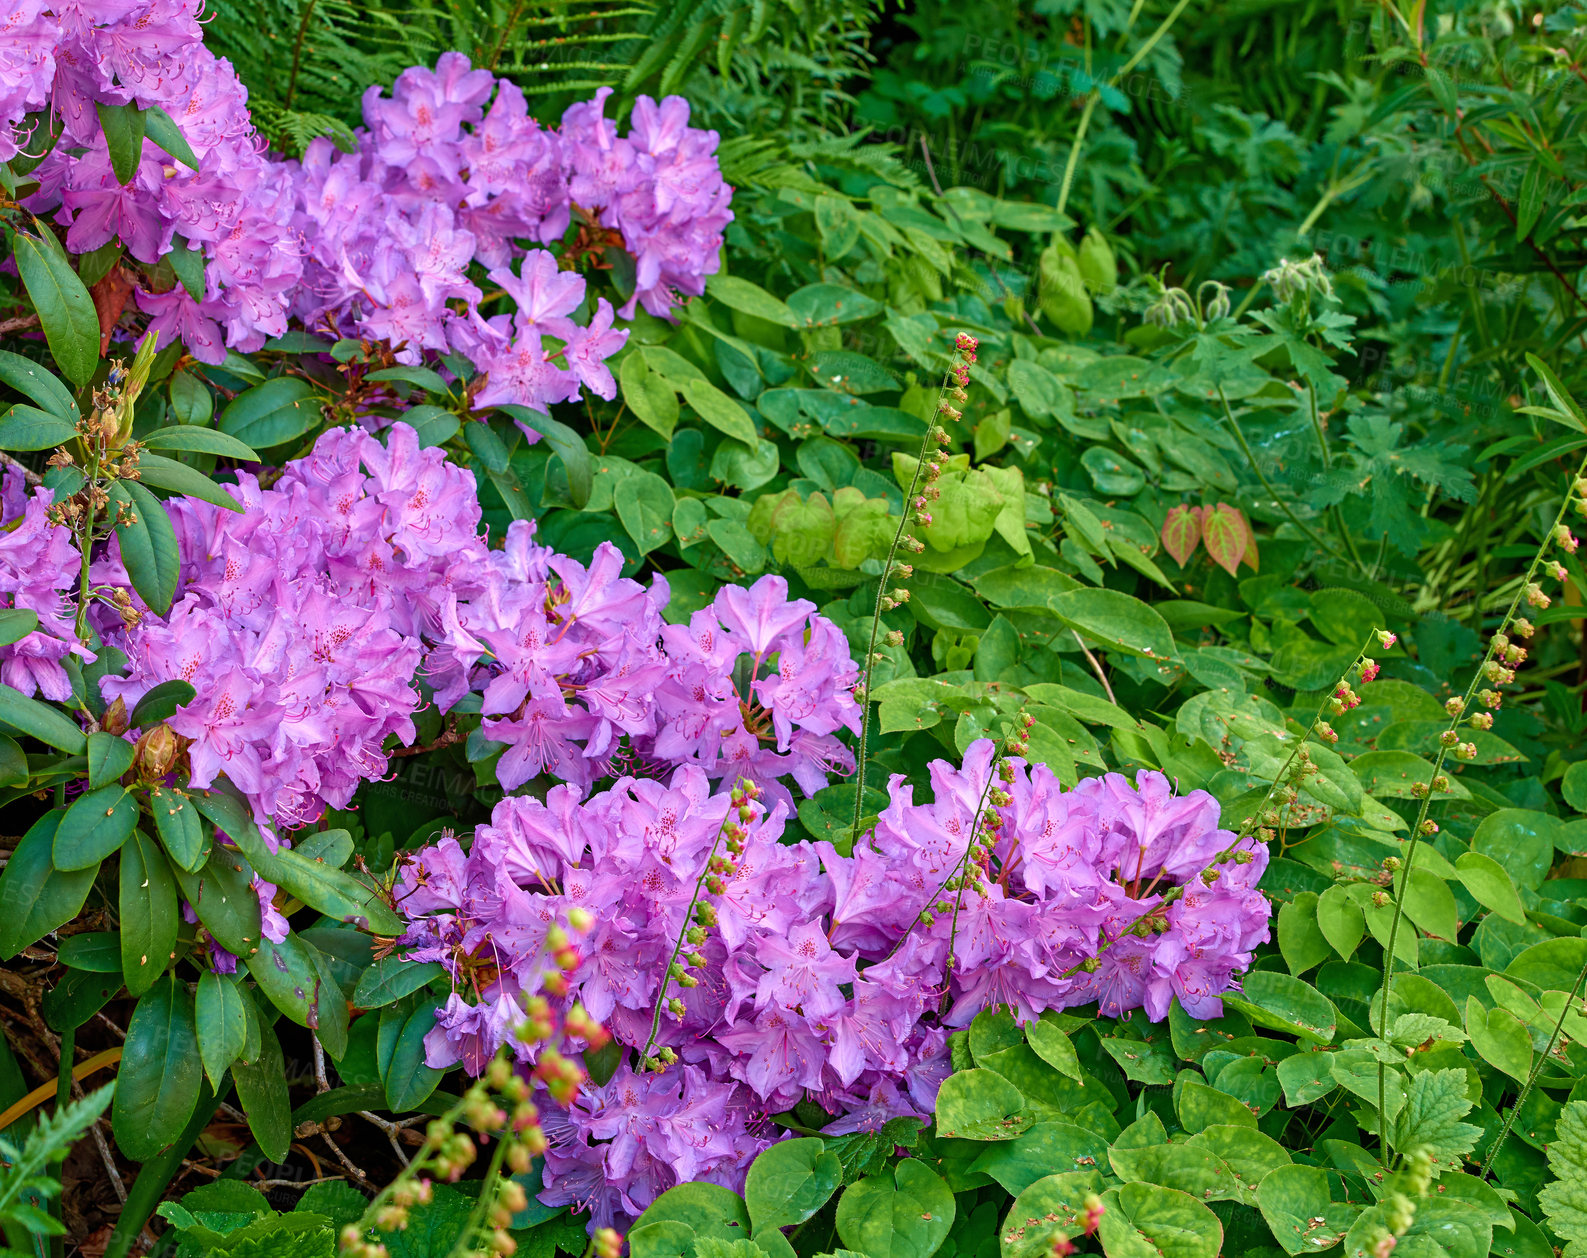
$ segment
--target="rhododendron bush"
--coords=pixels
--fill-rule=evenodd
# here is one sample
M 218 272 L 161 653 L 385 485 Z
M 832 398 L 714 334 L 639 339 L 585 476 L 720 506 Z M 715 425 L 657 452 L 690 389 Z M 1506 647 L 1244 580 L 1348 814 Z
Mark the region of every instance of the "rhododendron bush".
M 1306 161 L 1286 125 L 1209 95 L 1227 132 L 1187 148 L 1138 147 L 1153 123 L 1203 108 L 1181 90 L 1183 9 L 1016 13 L 1000 49 L 976 9 L 955 61 L 1000 73 L 925 94 L 897 68 L 944 34 L 906 38 L 927 0 L 890 20 L 894 71 L 870 73 L 865 5 L 513 5 L 9 1 L 0 16 L 0 1250 L 61 1257 L 540 1258 L 1231 1258 L 1536 1256 L 1581 1246 L 1587 889 L 1582 873 L 1582 658 L 1570 621 L 1587 578 L 1569 516 L 1587 509 L 1570 370 L 1523 353 L 1570 340 L 1569 200 L 1551 182 L 1580 161 L 1520 88 L 1577 61 L 1568 14 L 1526 25 L 1533 68 L 1479 109 L 1402 118 L 1424 79 L 1441 110 L 1460 93 L 1436 57 L 1467 18 L 1372 23 L 1375 52 L 1427 71 L 1375 106 L 1312 119 L 1327 161 Z M 1446 309 L 1339 268 L 1323 219 L 1385 195 L 1374 162 L 1414 168 L 1453 128 L 1508 217 L 1497 232 L 1460 212 L 1461 255 L 1532 267 L 1512 308 L 1483 288 Z M 1417 337 L 1444 379 L 1471 356 L 1503 375 L 1504 425 L 1421 415 L 1416 390 L 1379 390 L 1364 346 Z M 1050 188 L 1027 202 L 984 190 L 979 145 L 1016 89 L 1041 116 L 1031 153 L 1071 136 Z M 958 120 L 961 96 L 987 112 L 945 140 L 877 132 L 918 111 Z M 1048 36 L 1064 78 L 1001 73 Z M 1288 226 L 1217 252 L 1253 203 Z M 1316 90 L 1374 94 L 1355 51 Z M 1150 234 L 1165 199 L 1197 209 L 1185 236 Z M 1172 91 L 1119 131 L 1137 77 Z

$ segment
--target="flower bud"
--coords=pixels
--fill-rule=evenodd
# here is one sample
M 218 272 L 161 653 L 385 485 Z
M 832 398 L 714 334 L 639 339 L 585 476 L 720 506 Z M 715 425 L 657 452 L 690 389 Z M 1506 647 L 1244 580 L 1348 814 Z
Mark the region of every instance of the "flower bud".
M 173 770 L 180 748 L 179 736 L 164 722 L 143 734 L 136 743 L 134 763 L 139 776 L 145 782 L 160 782 Z

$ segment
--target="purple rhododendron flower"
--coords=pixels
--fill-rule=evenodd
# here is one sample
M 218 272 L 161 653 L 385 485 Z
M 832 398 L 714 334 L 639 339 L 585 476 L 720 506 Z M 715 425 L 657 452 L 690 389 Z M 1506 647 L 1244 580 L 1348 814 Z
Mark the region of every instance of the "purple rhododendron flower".
M 1106 774 L 1064 791 L 1049 768 L 1013 759 L 994 850 L 967 890 L 948 893 L 944 881 L 961 870 L 994 768 L 993 743 L 973 743 L 961 766 L 931 765 L 932 803 L 918 803 L 902 776 L 892 779 L 889 806 L 850 854 L 783 835 L 786 804 L 768 787 L 727 874 L 707 893 L 713 928 L 690 943 L 692 986 L 668 985 L 670 1008 L 651 1032 L 665 973 L 731 802 L 705 767 L 720 750 L 710 739 L 665 783 L 628 776 L 586 798 L 572 785 L 503 800 L 466 852 L 454 839 L 414 855 L 398 889 L 415 957 L 442 961 L 456 977 L 492 975 L 474 999 L 450 998 L 426 1044 L 432 1066 L 487 1058 L 503 1011 L 547 992 L 539 959 L 549 927 L 581 908 L 594 920 L 565 993 L 549 997 L 566 1012 L 578 1002 L 628 1050 L 673 1053 L 677 1063 L 658 1073 L 634 1073 L 627 1065 L 548 1125 L 544 1203 L 589 1210 L 592 1226 L 629 1224 L 666 1187 L 696 1178 L 738 1188 L 747 1158 L 780 1135 L 767 1118 L 809 1099 L 833 1116 L 827 1134 L 880 1130 L 893 1117 L 928 1117 L 949 1067 L 947 1032 L 1000 1005 L 1024 1023 L 1049 1010 L 1094 1004 L 1115 1017 L 1138 1008 L 1160 1020 L 1175 997 L 1193 1017 L 1212 1017 L 1268 930 L 1270 905 L 1257 888 L 1268 854 L 1256 844 L 1247 862 L 1219 861 L 1236 837 L 1218 826 L 1217 803 L 1203 791 L 1177 797 L 1161 773 Z M 819 637 L 775 577 L 746 590 L 729 587 L 688 625 L 663 629 L 673 674 L 652 700 L 662 714 L 683 692 L 725 721 L 741 656 L 755 666 Z M 590 571 L 590 586 L 610 593 L 581 606 L 624 606 L 618 586 Z
M 71 684 L 61 661 L 72 654 L 89 663 L 96 657 L 77 639 L 75 594 L 80 580 L 80 556 L 68 527 L 50 522 L 47 513 L 53 497 L 51 490 L 38 487 L 29 495 L 21 467 L 6 467 L 0 494 L 0 607 L 34 612 L 38 619 L 37 629 L 0 649 L 0 680 L 24 694 L 62 702 L 71 697 Z

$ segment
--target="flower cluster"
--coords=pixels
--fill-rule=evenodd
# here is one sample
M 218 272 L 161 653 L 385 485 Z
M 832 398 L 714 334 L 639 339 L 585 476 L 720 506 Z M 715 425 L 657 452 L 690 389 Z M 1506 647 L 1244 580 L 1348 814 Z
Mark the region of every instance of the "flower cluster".
M 636 260 L 635 292 L 621 312 L 631 318 L 636 301 L 656 316 L 666 316 L 675 302 L 674 294 L 701 295 L 706 276 L 717 271 L 723 230 L 734 217 L 729 207 L 732 189 L 723 182 L 715 155 L 717 133 L 688 127 L 690 109 L 686 100 L 673 95 L 659 104 L 643 95 L 634 104 L 631 134 L 623 139 L 603 113 L 610 88 L 600 88 L 593 101 L 572 106 L 564 113 L 562 135 L 569 173 L 569 194 L 576 211 L 587 221 L 597 215 L 600 226 L 617 232 L 619 241 Z
M 568 266 L 615 247 L 634 255 L 633 292 L 621 313 L 630 318 L 637 303 L 666 316 L 681 295 L 698 295 L 715 269 L 732 198 L 715 158 L 717 135 L 688 126 L 689 106 L 680 98 L 638 100 L 631 135 L 622 138 L 603 112 L 609 89 L 567 111 L 560 133 L 530 118 L 523 92 L 454 52 L 400 75 L 389 97 L 370 87 L 356 153 L 343 154 L 324 138 L 311 145 L 301 163 L 269 160 L 250 120 L 246 92 L 230 66 L 203 48 L 198 0 L 119 0 L 86 13 L 23 0 L 6 15 L 0 58 L 0 162 L 44 139 L 17 130 L 29 110 L 56 109 L 65 133 L 33 175 L 40 185 L 24 204 L 67 227 L 66 246 L 82 254 L 119 239 L 132 258 L 151 267 L 174 248 L 202 251 L 205 289 L 196 296 L 169 277 L 136 293 L 162 346 L 179 337 L 196 358 L 218 364 L 228 348 L 254 351 L 296 317 L 311 327 L 393 344 L 400 362 L 417 363 L 426 352 L 461 352 L 485 375 L 474 405 L 518 404 L 539 410 L 580 397 L 581 388 L 611 399 L 617 386 L 605 362 L 627 341 L 604 297 L 589 310 L 585 282 L 537 244 L 559 246 L 576 215 L 580 229 L 567 250 Z M 130 180 L 117 179 L 97 106 L 160 107 L 174 119 L 199 162 L 196 171 L 148 138 Z
M 70 653 L 90 662 L 95 656 L 77 640 L 74 623 L 75 595 L 80 575 L 80 560 L 69 529 L 49 519 L 52 492 L 41 488 L 28 493 L 22 468 L 7 466 L 0 495 L 0 607 L 33 612 L 39 620 L 36 629 L 0 649 L 0 681 L 27 695 L 59 701 L 69 699 L 72 687 L 61 662 Z
M 196 301 L 180 283 L 136 294 L 162 344 L 179 337 L 205 361 L 220 362 L 228 345 L 248 352 L 287 329 L 287 294 L 301 271 L 291 239 L 292 179 L 289 169 L 266 159 L 247 110 L 247 94 L 230 65 L 203 47 L 199 0 L 116 0 L 91 6 L 51 6 L 32 0 L 10 7 L 0 56 L 0 160 L 45 142 L 41 136 L 18 135 L 14 129 L 26 111 L 51 107 L 60 117 L 64 134 L 32 176 L 40 185 L 25 206 L 68 227 L 65 244 L 75 253 L 88 253 L 119 238 L 131 258 L 153 265 L 174 248 L 202 249 L 206 261 L 204 294 Z M 174 119 L 199 162 L 195 171 L 147 138 L 136 170 L 124 185 L 115 174 L 97 106 L 160 107 Z
M 624 346 L 627 332 L 613 330 L 613 310 L 601 297 L 583 326 L 572 317 L 588 307 L 585 279 L 564 269 L 544 248 L 522 253 L 516 242 L 559 243 L 576 212 L 581 225 L 569 255 L 625 247 L 636 259 L 635 292 L 621 313 L 631 318 L 636 300 L 658 315 L 670 311 L 676 293 L 701 294 L 705 275 L 715 270 L 731 194 L 715 161 L 716 134 L 687 127 L 688 104 L 680 98 L 636 103 L 633 136 L 621 138 L 602 112 L 609 89 L 568 110 L 559 133 L 531 119 L 521 90 L 449 51 L 433 71 L 417 66 L 400 75 L 388 99 L 374 86 L 366 94 L 358 151 L 342 155 L 323 138 L 310 146 L 299 171 L 297 223 L 305 256 L 305 280 L 293 308 L 307 326 L 393 343 L 402 362 L 417 363 L 426 351 L 463 353 L 486 375 L 474 406 L 515 404 L 543 410 L 554 403 L 578 399 L 584 387 L 609 400 L 617 388 L 605 361 Z M 492 303 L 469 276 L 477 261 L 496 295 L 509 298 L 511 313 L 486 314 Z
M 666 626 L 661 633 L 671 665 L 657 698 L 658 728 L 647 749 L 660 762 L 698 765 L 713 778 L 745 779 L 760 784 L 791 807 L 791 798 L 777 779 L 791 776 L 808 796 L 823 788 L 830 773 L 852 773 L 853 756 L 835 734 L 841 727 L 857 732 L 860 712 L 852 694 L 859 675 L 844 635 L 806 600 L 788 601 L 786 581 L 769 575 L 750 588 L 724 586 L 710 607 L 695 612 L 687 626 Z M 746 693 L 741 693 L 736 678 L 747 668 Z
M 188 499 L 170 503 L 182 563 L 178 599 L 165 617 L 145 611 L 131 628 L 106 619 L 101 631 L 130 659 L 126 675 L 105 680 L 104 692 L 132 707 L 153 684 L 179 677 L 199 692 L 169 723 L 185 739 L 192 786 L 207 787 L 222 773 L 248 796 L 261 826 L 302 824 L 348 802 L 358 783 L 386 772 L 388 736 L 411 740 L 422 681 L 444 712 L 478 691 L 484 736 L 505 745 L 496 777 L 510 791 L 544 772 L 584 789 L 626 765 L 660 774 L 693 763 L 710 777 L 749 776 L 787 800 L 776 778 L 789 773 L 810 794 L 849 764 L 836 730 L 855 727 L 854 668 L 844 636 L 807 601 L 790 601 L 782 578 L 765 577 L 751 590 L 725 588 L 686 632 L 663 626 L 668 587 L 660 577 L 648 588 L 622 576 L 623 555 L 604 543 L 588 567 L 534 543 L 532 523 L 516 522 L 497 551 L 478 532 L 481 513 L 474 478 L 399 422 L 379 438 L 354 428 L 328 430 L 308 457 L 290 463 L 268 489 L 242 473 L 234 490 L 241 513 Z M 38 590 L 74 583 L 76 560 L 63 531 L 48 534 L 50 562 L 29 550 L 16 584 L 53 616 Z M 126 587 L 115 540 L 93 574 L 97 583 Z M 0 547 L 24 547 L 45 536 L 32 527 L 14 532 Z M 749 672 L 741 695 L 733 686 L 742 670 Z
M 176 677 L 193 683 L 198 694 L 168 722 L 185 740 L 191 786 L 208 787 L 222 773 L 248 797 L 260 826 L 299 824 L 316 819 L 327 805 L 345 807 L 359 783 L 385 773 L 387 737 L 413 738 L 412 714 L 421 701 L 413 682 L 422 657 L 421 636 L 460 554 L 484 556 L 473 479 L 434 449 L 421 449 L 411 427 L 397 425 L 385 446 L 357 430 L 330 430 L 308 458 L 291 463 L 268 490 L 244 473 L 233 491 L 245 509 L 238 513 L 187 498 L 169 503 L 182 561 L 178 599 L 164 618 L 145 611 L 136 627 L 106 634 L 129 656 L 126 676 L 105 679 L 103 691 L 132 707 L 148 688 Z
M 1046 1010 L 1094 1003 L 1108 1016 L 1140 1008 L 1160 1020 L 1175 996 L 1193 1016 L 1210 1017 L 1268 930 L 1269 904 L 1255 888 L 1266 865 L 1266 848 L 1241 849 L 1204 791 L 1177 798 L 1160 773 L 1092 778 L 1065 792 L 1047 767 L 995 756 L 985 740 L 971 746 L 963 766 L 932 765 L 933 802 L 918 804 L 900 775 L 876 827 L 845 856 L 830 843 L 784 840 L 784 805 L 758 803 L 755 789 L 714 793 L 700 767 L 685 764 L 667 783 L 629 777 L 583 801 L 572 787 L 504 799 L 467 851 L 453 838 L 415 854 L 398 890 L 412 959 L 442 961 L 455 987 L 426 1043 L 431 1065 L 487 1061 L 530 1001 L 546 998 L 535 969 L 517 960 L 538 955 L 554 922 L 582 911 L 596 923 L 555 1000 L 589 1010 L 630 1054 L 606 1084 L 591 1088 L 549 1134 L 544 1202 L 588 1207 L 599 1226 L 632 1218 L 672 1183 L 702 1178 L 736 1187 L 751 1156 L 779 1133 L 767 1120 L 807 1097 L 834 1116 L 828 1134 L 877 1129 L 892 1117 L 929 1115 L 948 1065 L 945 1035 L 994 1003 L 1010 1006 L 1022 1022 Z

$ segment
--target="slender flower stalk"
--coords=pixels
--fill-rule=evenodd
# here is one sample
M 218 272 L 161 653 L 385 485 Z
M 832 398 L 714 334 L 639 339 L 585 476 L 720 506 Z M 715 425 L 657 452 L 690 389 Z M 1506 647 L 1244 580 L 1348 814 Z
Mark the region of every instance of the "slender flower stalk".
M 1476 746 L 1459 738 L 1462 725 L 1484 730 L 1492 726 L 1491 709 L 1498 708 L 1501 696 L 1496 688 L 1514 680 L 1514 668 L 1525 659 L 1527 651 L 1509 638 L 1512 631 L 1526 639 L 1534 632 L 1530 623 L 1518 615 L 1523 600 L 1534 607 L 1545 608 L 1550 600 L 1536 580 L 1552 545 L 1573 551 L 1577 544 L 1563 521 L 1574 501 L 1587 511 L 1587 458 L 1581 462 L 1556 514 L 1466 690 L 1464 695 L 1445 704 L 1451 720 L 1439 739 L 1439 749 L 1427 783 L 1417 783 L 1414 789 L 1421 802 L 1404 857 L 1400 888 L 1409 877 L 1421 838 L 1435 834 L 1438 826 L 1427 818 L 1433 795 L 1443 788 L 1445 763 L 1452 750 L 1459 761 L 1475 758 Z M 1403 891 L 1395 896 L 1385 953 L 1383 986 L 1379 998 L 1379 1034 L 1385 1029 L 1399 931 L 1404 912 Z M 1386 1168 L 1389 1163 L 1386 1108 L 1386 1065 L 1378 1063 L 1380 1160 Z M 1555 561 L 1550 574 L 1563 580 L 1564 569 Z M 1472 705 L 1478 698 L 1489 711 L 1473 712 Z
M 871 625 L 864 668 L 858 694 L 862 710 L 855 773 L 856 793 L 850 841 L 857 841 L 863 817 L 871 714 L 871 690 L 883 613 L 908 600 L 907 587 L 890 592 L 888 586 L 899 566 L 896 559 L 901 548 L 919 554 L 925 545 L 909 531 L 912 524 L 923 528 L 933 523 L 928 507 L 941 493 L 932 482 L 940 473 L 937 445 L 946 445 L 950 437 L 939 419 L 958 420 L 962 414 L 954 404 L 965 401 L 970 367 L 976 360 L 977 338 L 962 332 L 956 337 L 955 346 L 939 395 L 933 419 L 929 421 L 905 497 L 901 518 L 883 563 Z M 901 644 L 901 635 L 889 634 L 892 646 Z
M 704 966 L 704 956 L 697 951 L 716 922 L 714 908 L 702 896 L 702 889 L 719 897 L 725 889 L 725 880 L 735 872 L 748 835 L 743 826 L 755 820 L 759 790 L 749 779 L 742 779 L 731 793 L 729 806 L 702 865 L 659 986 L 647 1041 L 639 1056 L 642 1068 L 660 1071 L 677 1059 L 672 1050 L 664 1046 L 655 1056 L 651 1055 L 659 1035 L 664 1008 L 681 1017 L 684 1011 L 681 1000 L 667 995 L 674 980 L 683 988 L 693 988 L 699 981 L 687 970 Z M 684 966 L 678 960 L 687 942 L 696 949 Z M 717 855 L 724 843 L 728 850 L 726 856 Z

